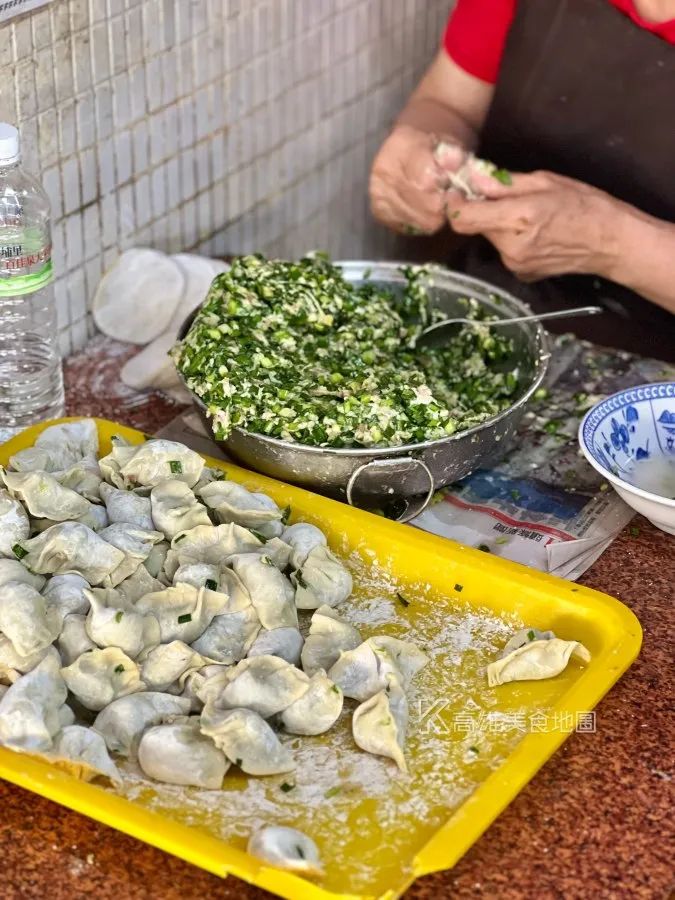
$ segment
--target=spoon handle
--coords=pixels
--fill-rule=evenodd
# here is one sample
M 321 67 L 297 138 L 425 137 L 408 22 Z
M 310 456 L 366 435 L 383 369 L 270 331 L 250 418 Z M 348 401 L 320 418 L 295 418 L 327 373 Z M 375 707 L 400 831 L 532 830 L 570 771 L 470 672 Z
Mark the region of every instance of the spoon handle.
M 560 319 L 564 318 L 599 314 L 604 312 L 603 308 L 598 306 L 586 306 L 576 308 L 552 311 L 539 314 L 532 314 L 520 317 L 499 320 L 495 320 L 484 324 L 495 325 L 510 324 L 528 321 L 538 321 L 552 319 Z

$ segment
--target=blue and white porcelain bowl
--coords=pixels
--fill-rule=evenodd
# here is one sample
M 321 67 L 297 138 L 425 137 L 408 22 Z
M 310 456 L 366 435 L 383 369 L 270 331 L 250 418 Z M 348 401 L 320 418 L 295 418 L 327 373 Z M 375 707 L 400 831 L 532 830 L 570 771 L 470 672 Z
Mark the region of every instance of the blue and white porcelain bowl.
M 579 428 L 579 440 L 582 452 L 593 467 L 600 472 L 631 507 L 648 518 L 654 525 L 671 534 L 675 534 L 675 381 L 643 385 L 617 392 L 596 404 L 585 416 Z

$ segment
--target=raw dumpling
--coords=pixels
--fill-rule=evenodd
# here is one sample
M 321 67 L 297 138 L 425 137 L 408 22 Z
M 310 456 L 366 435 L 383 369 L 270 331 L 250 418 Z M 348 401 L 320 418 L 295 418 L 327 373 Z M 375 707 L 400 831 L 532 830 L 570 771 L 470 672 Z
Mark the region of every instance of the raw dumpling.
M 342 710 L 343 704 L 343 694 L 339 687 L 328 678 L 323 670 L 319 670 L 310 679 L 308 689 L 302 696 L 281 712 L 280 718 L 285 730 L 293 734 L 306 735 L 317 735 L 329 730 L 337 720 Z
M 26 657 L 49 646 L 59 635 L 62 625 L 63 617 L 58 609 L 48 606 L 44 598 L 31 586 L 20 582 L 7 582 L 0 591 L 0 630 L 11 642 L 17 654 Z
M 114 580 L 114 573 L 125 560 L 125 554 L 110 544 L 85 525 L 71 522 L 65 522 L 50 527 L 38 536 L 23 542 L 21 548 L 26 554 L 21 557 L 24 564 L 33 572 L 44 574 L 61 574 L 74 573 L 79 574 L 90 584 L 95 585 L 100 584 L 108 577 Z
M 133 660 L 143 652 L 155 647 L 160 643 L 160 625 L 156 617 L 150 614 L 146 615 L 136 607 L 126 609 L 119 605 L 119 595 L 115 594 L 110 600 L 101 598 L 102 591 L 88 591 L 87 596 L 90 602 L 90 610 L 86 620 L 86 631 L 89 638 L 102 648 L 113 647 L 121 650 Z
M 30 523 L 23 505 L 6 490 L 0 488 L 0 556 L 14 558 L 13 547 L 28 538 L 30 534 Z
M 213 590 L 219 590 L 220 572 L 217 566 L 205 563 L 187 563 L 179 567 L 174 575 L 173 579 L 174 585 L 180 582 L 188 584 L 198 588 L 205 586 Z
M 138 665 L 117 647 L 109 647 L 105 649 L 92 650 L 84 653 L 72 664 L 61 669 L 61 674 L 68 688 L 85 708 L 96 711 L 100 711 L 114 700 L 145 689 L 145 685 L 140 681 Z
M 165 585 L 150 574 L 145 565 L 141 565 L 132 574 L 117 585 L 116 590 L 126 606 L 131 606 L 136 603 L 139 599 L 147 594 L 163 590 Z
M 57 646 L 64 665 L 69 666 L 85 652 L 96 649 L 96 645 L 88 636 L 85 625 L 86 617 L 80 614 L 70 614 L 64 618 L 62 630 L 57 642 Z
M 334 607 L 346 599 L 351 594 L 353 585 L 351 574 L 326 546 L 317 546 L 309 553 L 302 567 L 290 577 L 296 588 L 295 602 L 298 609 L 315 609 L 323 605 Z
M 158 724 L 173 716 L 187 716 L 190 710 L 190 699 L 157 692 L 144 692 L 126 696 L 114 701 L 99 713 L 94 722 L 93 728 L 103 736 L 109 751 L 126 756 L 135 756 L 143 732 L 150 727 Z
M 360 645 L 362 641 L 361 636 L 357 628 L 341 619 L 338 614 L 327 605 L 323 605 L 316 610 L 312 616 L 309 633 L 302 649 L 301 657 L 303 670 L 311 676 L 320 669 L 330 670 L 339 657 L 341 652 L 354 649 Z
M 228 759 L 248 774 L 261 776 L 277 774 L 295 770 L 295 763 L 289 750 L 282 745 L 274 731 L 264 719 L 251 709 L 219 710 L 207 705 L 201 715 L 201 732 L 211 738 Z
M 150 575 L 154 578 L 158 578 L 163 568 L 170 546 L 168 542 L 163 541 L 154 545 L 149 555 L 146 559 L 143 565 L 147 570 Z
M 249 492 L 243 485 L 227 480 L 213 481 L 202 488 L 200 494 L 207 506 L 215 511 L 218 519 L 222 524 L 232 522 L 257 531 L 267 538 L 278 537 L 283 529 L 282 521 L 283 511 L 266 494 Z
M 135 453 L 120 466 L 120 475 L 126 485 L 152 487 L 169 478 L 183 482 L 191 488 L 198 480 L 204 467 L 204 460 L 200 455 L 183 444 L 163 439 L 148 440 L 136 448 Z
M 352 720 L 352 728 L 354 739 L 358 746 L 367 752 L 388 757 L 394 760 L 401 771 L 406 772 L 407 768 L 403 752 L 408 719 L 408 706 L 404 691 L 396 678 L 391 678 L 386 689 L 380 691 L 362 703 L 354 712 Z
M 276 656 L 295 666 L 299 665 L 303 641 L 299 628 L 287 626 L 270 630 L 262 630 L 251 646 L 247 655 L 251 657 L 265 655 Z
M 341 688 L 345 696 L 362 702 L 384 689 L 392 676 L 400 677 L 400 673 L 389 653 L 384 648 L 377 652 L 370 641 L 366 641 L 353 650 L 342 652 L 337 661 L 328 672 L 328 677 Z
M 399 639 L 389 635 L 377 635 L 368 639 L 368 643 L 373 647 L 376 653 L 385 651 L 393 661 L 400 675 L 400 680 L 403 687 L 407 688 L 415 675 L 429 662 L 429 657 L 413 643 Z
M 82 576 L 75 574 L 54 575 L 48 582 L 43 591 L 43 596 L 49 606 L 58 608 L 64 617 L 74 613 L 85 614 L 89 611 L 89 599 L 83 592 L 90 589 L 90 585 Z
M 136 602 L 135 609 L 139 612 L 150 613 L 156 617 L 159 622 L 162 644 L 174 640 L 181 640 L 190 645 L 200 637 L 215 617 L 234 610 L 227 595 L 204 588 L 198 588 L 182 583 L 157 592 L 145 595 Z
M 220 789 L 229 764 L 223 752 L 217 748 L 212 740 L 201 733 L 199 719 L 195 718 L 183 723 L 166 724 L 152 727 L 142 736 L 138 750 L 138 759 L 141 768 L 146 775 L 159 781 L 172 784 L 193 786 L 211 790 Z
M 0 477 L 11 495 L 19 499 L 33 517 L 49 519 L 53 521 L 63 521 L 76 519 L 86 514 L 90 507 L 90 502 L 75 491 L 63 486 L 51 475 L 45 472 L 34 472 L 22 473 L 5 471 L 0 465 Z
M 64 718 L 63 712 L 68 691 L 60 672 L 61 662 L 57 651 L 52 647 L 48 654 L 34 669 L 14 683 L 0 699 L 0 743 L 18 750 L 43 752 L 51 749 L 53 737 L 63 728 Z
M 487 668 L 488 682 L 490 687 L 514 681 L 539 680 L 557 676 L 565 669 L 571 657 L 575 657 L 581 662 L 587 664 L 591 658 L 590 653 L 584 645 L 576 641 L 567 641 L 556 638 L 545 640 L 537 640 L 531 641 L 510 652 L 507 656 L 489 664 Z
M 535 628 L 523 628 L 513 635 L 504 647 L 499 655 L 500 660 L 507 656 L 514 650 L 518 649 L 530 642 L 542 640 L 549 640 L 556 637 L 553 631 L 541 631 Z
M 121 467 L 131 460 L 137 451 L 138 445 L 129 443 L 128 441 L 119 435 L 113 435 L 111 440 L 112 448 L 110 453 L 106 456 L 99 459 L 99 465 L 102 473 L 105 479 L 119 489 L 126 490 L 134 486 L 127 483 L 121 473 Z
M 151 513 L 151 502 L 149 497 L 140 496 L 133 491 L 121 490 L 104 482 L 100 487 L 100 495 L 106 507 L 110 524 L 127 523 L 152 532 L 155 528 Z
M 162 481 L 153 487 L 150 496 L 154 527 L 161 531 L 168 540 L 172 540 L 179 533 L 190 530 L 201 525 L 208 526 L 212 524 L 205 506 L 198 502 L 189 486 L 183 482 L 174 479 Z
M 0 683 L 12 684 L 23 675 L 35 668 L 49 652 L 49 645 L 27 656 L 18 654 L 9 638 L 0 633 Z
M 217 708 L 234 708 L 243 707 L 254 711 L 266 718 L 284 710 L 308 691 L 310 680 L 304 673 L 284 660 L 274 656 L 258 656 L 240 661 L 237 665 L 226 670 L 224 677 L 224 685 L 215 702 Z
M 10 467 L 17 471 L 33 471 L 40 470 L 49 472 L 64 471 L 86 458 L 94 461 L 98 455 L 99 446 L 96 422 L 92 419 L 82 419 L 77 421 L 57 424 L 44 429 L 36 439 L 34 447 L 25 449 L 10 457 Z
M 46 580 L 42 575 L 36 575 L 30 571 L 16 559 L 8 559 L 0 558 L 0 588 L 9 582 L 18 582 L 27 584 L 39 591 L 44 587 Z
M 224 567 L 235 555 L 258 550 L 263 546 L 262 542 L 247 530 L 235 524 L 200 526 L 179 534 L 172 540 L 170 552 L 166 559 L 164 567 L 167 577 L 172 578 L 180 565 L 191 563 L 206 563 Z
M 253 606 L 249 604 L 238 611 L 216 616 L 202 635 L 192 643 L 192 647 L 204 656 L 226 664 L 234 664 L 245 657 L 260 630 L 260 622 L 257 614 Z
M 90 503 L 87 512 L 83 515 L 70 520 L 84 525 L 96 532 L 101 530 L 106 527 L 109 523 L 106 510 L 104 506 L 94 504 Z M 45 518 L 30 519 L 31 531 L 33 535 L 41 533 L 56 524 L 58 524 L 56 520 Z
M 237 555 L 233 561 L 234 572 L 241 580 L 248 592 L 263 627 L 269 630 L 285 626 L 297 627 L 298 623 L 297 612 L 294 601 L 294 591 L 288 579 L 276 568 L 268 557 L 250 553 Z
M 164 692 L 176 682 L 188 671 L 198 669 L 214 661 L 204 657 L 188 645 L 178 639 L 167 644 L 162 644 L 154 648 L 144 655 L 141 664 L 141 676 L 148 690 Z
M 122 523 L 117 523 L 109 526 L 100 532 L 100 537 L 124 553 L 125 557 L 124 563 L 119 565 L 109 579 L 113 587 L 135 572 L 138 567 L 146 560 L 153 546 L 163 540 L 163 535 L 157 531 L 147 531 L 130 524 Z
M 281 536 L 282 540 L 291 546 L 293 550 L 291 562 L 294 569 L 302 568 L 310 552 L 316 548 L 327 545 L 326 537 L 320 529 L 310 523 L 297 523 L 285 528 Z
M 311 839 L 298 830 L 283 826 L 266 826 L 251 835 L 247 847 L 247 853 L 277 868 L 303 875 L 319 877 L 324 874 L 317 846 Z
M 292 548 L 278 537 L 266 539 L 265 545 L 255 550 L 259 555 L 268 557 L 279 571 L 284 571 L 289 565 L 292 554 Z M 256 536 L 263 537 L 259 532 L 253 532 Z
M 102 776 L 114 783 L 122 782 L 121 776 L 115 764 L 110 758 L 103 738 L 94 730 L 78 725 L 71 725 L 64 728 L 56 737 L 53 748 L 49 756 L 49 761 L 57 767 L 82 780 L 88 782 Z
M 102 473 L 95 457 L 86 457 L 72 466 L 62 471 L 56 471 L 52 473 L 59 484 L 76 492 L 94 504 L 101 500 L 100 490 L 102 482 Z

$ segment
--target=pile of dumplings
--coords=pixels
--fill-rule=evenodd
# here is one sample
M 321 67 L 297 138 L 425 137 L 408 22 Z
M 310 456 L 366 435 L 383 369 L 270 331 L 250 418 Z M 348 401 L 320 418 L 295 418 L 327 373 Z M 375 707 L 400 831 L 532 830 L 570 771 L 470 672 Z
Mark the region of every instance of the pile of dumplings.
M 96 423 L 86 419 L 47 427 L 30 448 L 17 452 L 0 472 L 0 743 L 17 751 L 39 755 L 85 779 L 122 780 L 115 757 L 135 759 L 146 776 L 162 782 L 219 790 L 230 765 L 256 777 L 293 771 L 295 762 L 283 734 L 316 735 L 328 731 L 341 715 L 345 697 L 359 702 L 352 715 L 353 739 L 362 750 L 388 757 L 405 771 L 404 745 L 408 714 L 406 689 L 428 658 L 415 645 L 383 634 L 365 639 L 334 610 L 352 594 L 352 575 L 328 548 L 324 533 L 309 523 L 287 524 L 290 509 L 282 510 L 266 495 L 253 493 L 206 466 L 201 456 L 182 444 L 158 439 L 134 446 L 117 437 L 109 454 L 100 459 Z M 300 625 L 310 626 L 305 639 Z

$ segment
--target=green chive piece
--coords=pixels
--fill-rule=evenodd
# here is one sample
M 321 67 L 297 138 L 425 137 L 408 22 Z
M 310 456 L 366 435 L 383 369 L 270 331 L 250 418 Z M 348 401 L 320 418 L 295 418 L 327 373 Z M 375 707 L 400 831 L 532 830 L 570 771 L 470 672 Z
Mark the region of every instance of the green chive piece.
M 120 623 L 123 617 L 124 613 L 121 609 L 115 615 L 115 622 Z
M 341 689 L 335 684 L 333 684 L 331 690 L 336 693 L 339 694 L 341 694 Z
M 299 845 L 295 845 L 295 848 L 299 857 L 302 859 L 305 859 L 305 854 L 303 848 Z
M 631 526 L 630 529 L 630 533 L 632 537 L 639 537 L 641 532 L 639 526 Z
M 512 186 L 512 180 L 511 173 L 507 169 L 503 168 L 497 168 L 492 174 L 495 179 L 501 183 L 506 186 Z
M 268 539 L 260 532 L 254 529 L 249 529 L 250 533 L 252 534 L 263 544 L 267 543 Z
M 121 664 L 120 664 L 116 666 L 114 670 L 115 673 L 122 673 L 124 670 L 124 666 Z
M 457 592 L 462 592 L 463 588 L 463 585 L 458 583 L 454 585 L 454 590 Z
M 469 751 L 477 755 L 479 754 L 479 751 L 478 747 L 474 746 L 471 746 L 467 749 L 469 749 Z
M 337 785 L 327 790 L 324 794 L 325 799 L 329 799 L 339 794 L 342 790 L 341 786 Z
M 241 767 L 242 763 L 242 758 L 236 758 L 235 761 L 235 765 L 239 767 Z
M 178 617 L 178 624 L 183 624 L 188 623 L 192 621 L 192 615 L 190 614 L 183 614 Z
M 409 607 L 410 603 L 402 593 L 398 592 L 396 592 L 397 597 L 398 599 L 404 607 Z
M 183 540 L 186 537 L 186 533 L 182 533 L 175 537 L 173 543 L 176 544 Z
M 535 640 L 535 633 L 532 629 L 527 632 L 527 637 L 529 641 L 531 641 Z
M 21 545 L 17 543 L 12 547 L 12 551 L 16 557 L 20 560 L 24 558 L 24 557 L 28 555 L 28 551 L 24 549 Z
M 509 542 L 507 541 L 509 540 L 507 536 L 500 536 L 495 540 L 495 544 L 499 545 L 503 545 Z
M 182 463 L 178 460 L 171 460 L 169 463 L 170 471 L 174 474 L 183 474 L 183 468 Z
M 298 586 L 303 589 L 307 589 L 308 587 L 307 583 L 304 579 L 303 574 L 300 568 L 295 574 L 295 579 Z
M 296 785 L 285 782 L 280 785 L 280 789 L 285 793 L 287 793 L 291 791 L 295 788 Z
M 215 591 L 217 590 L 217 583 L 215 580 L 211 579 L 207 579 L 205 582 L 205 587 L 210 590 Z
M 477 549 L 481 550 L 479 551 L 490 553 L 491 551 L 489 546 L 485 544 L 479 544 Z
M 272 567 L 274 567 L 274 563 L 270 557 L 268 556 L 261 556 L 260 560 L 262 564 Z
M 288 522 L 291 514 L 291 506 L 287 505 L 282 511 L 281 519 L 281 523 L 285 526 Z

